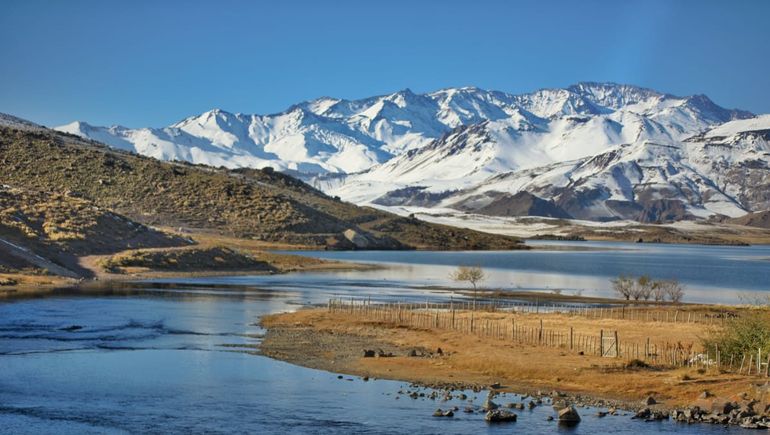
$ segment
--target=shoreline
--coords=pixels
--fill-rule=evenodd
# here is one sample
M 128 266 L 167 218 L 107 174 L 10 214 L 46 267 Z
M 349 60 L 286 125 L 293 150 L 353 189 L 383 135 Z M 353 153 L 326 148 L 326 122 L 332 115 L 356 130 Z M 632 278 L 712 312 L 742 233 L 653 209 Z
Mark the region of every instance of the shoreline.
M 249 270 L 210 270 L 188 271 L 166 271 L 148 270 L 121 274 L 105 272 L 94 265 L 95 278 L 91 279 L 74 279 L 50 275 L 4 274 L 15 278 L 19 283 L 11 286 L 0 286 L 0 300 L 32 298 L 52 294 L 60 290 L 70 288 L 77 288 L 83 290 L 97 289 L 114 284 L 132 283 L 150 279 L 181 279 L 205 277 L 268 275 L 309 272 L 379 270 L 382 266 L 371 264 L 323 260 L 274 270 L 255 269 Z M 27 279 L 34 279 L 38 283 L 27 283 Z M 41 285 L 40 280 L 48 281 Z M 297 258 L 305 258 L 298 256 L 293 256 Z
M 534 384 L 521 381 L 500 383 L 499 376 L 481 374 L 467 375 L 459 379 L 452 376 L 431 375 L 422 370 L 411 376 L 400 372 L 394 374 L 388 366 L 397 359 L 408 355 L 413 350 L 424 353 L 418 358 L 431 359 L 431 363 L 441 364 L 440 357 L 430 350 L 420 346 L 397 346 L 387 342 L 374 340 L 351 334 L 319 332 L 299 327 L 276 327 L 268 330 L 258 350 L 261 355 L 274 359 L 303 367 L 367 379 L 379 379 L 405 382 L 422 387 L 437 390 L 467 390 L 478 391 L 491 389 L 500 392 L 540 398 L 547 397 L 558 391 L 559 397 L 580 405 L 612 407 L 629 411 L 635 411 L 642 407 L 641 403 L 626 397 L 604 394 L 600 396 L 589 391 L 579 390 L 566 391 L 553 384 Z M 393 356 L 375 358 L 382 363 L 382 368 L 368 368 L 359 366 L 354 361 L 360 357 L 360 352 L 350 352 L 358 348 L 371 347 Z M 324 355 L 316 354 L 318 346 L 329 347 L 339 347 L 336 353 Z M 302 343 L 302 351 L 291 348 L 300 345 L 291 343 Z M 674 410 L 660 405 L 658 409 Z
M 388 324 L 374 320 L 363 320 L 346 313 L 333 313 L 324 308 L 308 308 L 293 312 L 264 316 L 259 323 L 267 331 L 258 351 L 265 356 L 305 367 L 367 378 L 389 379 L 437 389 L 488 389 L 494 385 L 496 391 L 545 397 L 557 392 L 560 399 L 575 404 L 627 410 L 633 412 L 648 410 L 658 416 L 678 415 L 676 411 L 699 404 L 701 409 L 710 409 L 725 401 L 747 404 L 751 401 L 743 393 L 759 398 L 763 404 L 768 401 L 767 393 L 756 396 L 757 383 L 767 385 L 767 378 L 746 376 L 710 368 L 702 369 L 696 366 L 672 367 L 598 356 L 593 354 L 518 343 L 445 330 Z M 605 320 L 584 320 L 578 327 L 603 328 L 636 328 L 643 334 L 659 335 L 672 331 L 694 341 L 705 325 L 645 322 L 633 327 L 633 321 Z M 550 315 L 538 315 L 528 318 L 533 322 Z M 563 322 L 565 318 L 554 316 L 550 321 Z M 373 357 L 364 356 L 367 349 L 373 349 Z M 652 404 L 646 402 L 651 396 L 655 399 Z

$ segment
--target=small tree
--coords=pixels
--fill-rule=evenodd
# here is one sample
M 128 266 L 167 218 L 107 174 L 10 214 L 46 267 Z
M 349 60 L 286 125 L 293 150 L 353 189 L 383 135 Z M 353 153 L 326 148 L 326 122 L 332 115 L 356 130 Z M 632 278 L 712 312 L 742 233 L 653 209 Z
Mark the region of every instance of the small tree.
M 669 280 L 665 281 L 662 281 L 661 284 L 663 286 L 663 290 L 665 294 L 672 303 L 676 304 L 680 303 L 684 296 L 684 286 L 675 280 Z
M 657 302 L 664 302 L 666 295 L 665 283 L 662 281 L 654 281 L 651 288 L 652 298 Z
M 621 275 L 617 278 L 612 281 L 613 289 L 618 295 L 626 300 L 630 300 L 633 291 L 634 283 L 632 278 Z
M 652 281 L 647 275 L 643 275 L 638 278 L 634 284 L 632 292 L 632 297 L 637 301 L 641 299 L 647 300 L 651 297 L 652 291 Z
M 473 309 L 475 312 L 477 293 L 477 286 L 487 278 L 484 272 L 479 266 L 467 267 L 469 266 L 460 266 L 450 274 L 450 278 L 454 281 L 459 282 L 467 282 L 471 284 L 473 288 Z

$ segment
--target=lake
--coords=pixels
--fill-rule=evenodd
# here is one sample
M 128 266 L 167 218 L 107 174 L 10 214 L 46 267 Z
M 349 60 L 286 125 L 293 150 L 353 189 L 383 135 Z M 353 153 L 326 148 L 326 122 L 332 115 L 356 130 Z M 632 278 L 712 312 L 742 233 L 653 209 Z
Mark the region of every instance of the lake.
M 519 412 L 519 421 L 511 425 L 491 426 L 483 422 L 483 415 L 458 413 L 451 420 L 430 417 L 434 409 L 448 405 L 425 399 L 414 400 L 395 394 L 407 385 L 397 381 L 363 380 L 286 364 L 255 354 L 263 331 L 255 324 L 262 314 L 293 310 L 305 304 L 324 303 L 330 296 L 364 296 L 421 300 L 447 297 L 429 287 L 452 284 L 446 276 L 458 264 L 481 264 L 491 275 L 487 285 L 504 288 L 525 288 L 602 295 L 610 294 L 608 279 L 620 273 L 647 273 L 656 278 L 677 278 L 687 285 L 687 299 L 730 301 L 742 292 L 764 292 L 770 256 L 769 247 L 712 247 L 558 242 L 582 251 L 480 252 L 305 252 L 301 254 L 377 263 L 391 267 L 380 270 L 162 280 L 119 286 L 97 294 L 65 289 L 43 298 L 0 301 L 0 432 L 5 433 L 283 433 L 360 433 L 371 434 L 432 433 L 508 433 L 512 431 L 590 433 L 737 433 L 740 429 L 664 422 L 646 423 L 622 417 L 594 418 L 595 409 L 579 409 L 585 421 L 569 429 L 545 420 L 553 411 L 547 406 Z M 480 404 L 485 396 L 482 392 L 474 403 Z M 457 400 L 449 405 L 464 406 Z

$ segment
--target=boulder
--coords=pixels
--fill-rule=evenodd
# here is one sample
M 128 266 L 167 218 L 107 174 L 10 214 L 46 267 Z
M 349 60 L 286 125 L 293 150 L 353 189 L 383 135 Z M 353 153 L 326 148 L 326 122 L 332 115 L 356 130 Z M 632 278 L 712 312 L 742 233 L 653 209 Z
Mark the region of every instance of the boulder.
M 643 408 L 636 412 L 636 414 L 631 418 L 636 419 L 646 419 L 651 416 L 651 412 L 650 408 Z
M 657 402 L 653 396 L 649 396 L 641 403 L 644 405 L 648 406 L 657 404 Z
M 515 422 L 517 419 L 517 415 L 509 411 L 496 409 L 497 410 L 491 410 L 486 413 L 485 418 L 486 421 L 492 423 L 511 422 Z
M 669 418 L 669 414 L 667 412 L 663 411 L 655 410 L 657 411 L 652 411 L 648 417 L 647 416 L 646 421 L 655 421 L 666 420 Z
M 581 422 L 581 418 L 578 413 L 574 406 L 568 406 L 558 411 L 558 418 L 559 422 L 572 424 Z
M 495 403 L 492 399 L 494 398 L 494 393 L 490 391 L 482 406 L 482 408 L 488 411 L 493 410 L 499 408 L 499 405 Z
M 375 357 L 376 354 L 374 350 L 364 350 L 363 353 L 363 357 L 366 358 L 370 358 Z
M 453 417 L 455 412 L 451 409 L 445 411 L 440 408 L 438 408 L 433 414 L 434 417 Z
M 738 405 L 726 400 L 721 400 L 717 399 L 712 402 L 711 409 L 712 413 L 721 414 L 728 414 Z

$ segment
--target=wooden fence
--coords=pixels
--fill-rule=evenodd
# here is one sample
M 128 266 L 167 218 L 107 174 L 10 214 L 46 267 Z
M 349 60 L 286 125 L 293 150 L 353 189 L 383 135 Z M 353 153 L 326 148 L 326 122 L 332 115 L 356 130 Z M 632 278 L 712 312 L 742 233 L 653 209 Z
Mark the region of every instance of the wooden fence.
M 512 312 L 542 314 L 568 314 L 593 319 L 608 319 L 679 323 L 697 323 L 711 325 L 721 324 L 733 314 L 727 311 L 715 312 L 696 312 L 675 306 L 651 306 L 639 305 L 635 306 L 600 304 L 585 304 L 581 303 L 563 304 L 535 301 L 529 302 L 492 300 L 486 299 L 477 301 L 475 305 L 475 311 L 500 312 Z M 432 303 L 424 304 L 412 303 L 408 305 L 448 309 L 453 308 L 460 310 L 470 310 L 474 308 L 474 303 L 465 299 L 457 301 L 441 303 Z M 366 301 L 358 301 L 362 303 Z
M 719 351 L 710 352 L 693 343 L 661 341 L 651 337 L 635 342 L 623 340 L 616 331 L 600 330 L 599 334 L 588 334 L 576 332 L 572 326 L 566 325 L 562 329 L 544 327 L 542 317 L 536 326 L 525 324 L 517 314 L 540 314 L 544 315 L 561 313 L 598 319 L 622 319 L 636 321 L 700 322 L 704 318 L 681 315 L 685 320 L 678 320 L 680 316 L 675 313 L 665 316 L 666 310 L 648 310 L 643 314 L 632 309 L 547 305 L 512 303 L 500 304 L 487 302 L 477 303 L 475 309 L 472 302 L 424 303 L 403 302 L 373 303 L 369 299 L 360 300 L 352 299 L 330 299 L 327 305 L 328 311 L 345 313 L 372 321 L 420 329 L 444 329 L 528 345 L 557 348 L 589 355 L 612 357 L 628 360 L 640 360 L 657 365 L 684 367 L 714 367 L 743 374 L 767 375 L 770 364 L 770 352 L 745 355 L 741 361 L 725 360 Z M 492 312 L 513 314 L 504 318 L 490 319 L 482 314 Z

